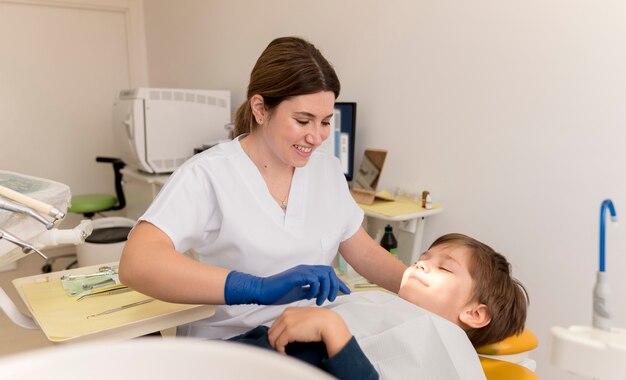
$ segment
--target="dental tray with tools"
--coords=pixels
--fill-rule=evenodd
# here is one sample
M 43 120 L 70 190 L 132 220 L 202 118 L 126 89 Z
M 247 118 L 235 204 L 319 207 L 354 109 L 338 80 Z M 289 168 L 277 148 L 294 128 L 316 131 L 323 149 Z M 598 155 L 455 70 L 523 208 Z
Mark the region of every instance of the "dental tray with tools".
M 34 319 L 49 340 L 56 343 L 100 339 L 109 339 L 124 340 L 148 334 L 209 317 L 214 314 L 214 305 L 194 305 L 170 303 L 157 300 L 141 302 L 152 298 L 133 290 L 129 290 L 120 284 L 115 285 L 108 283 L 104 286 L 91 289 L 87 294 L 72 296 L 64 289 L 61 279 L 65 276 L 78 276 L 98 273 L 100 266 L 89 266 L 69 270 L 15 279 L 12 283 Z M 116 266 L 117 262 L 105 265 Z M 103 282 L 105 278 L 100 278 L 99 282 Z M 98 314 L 98 318 L 89 317 Z

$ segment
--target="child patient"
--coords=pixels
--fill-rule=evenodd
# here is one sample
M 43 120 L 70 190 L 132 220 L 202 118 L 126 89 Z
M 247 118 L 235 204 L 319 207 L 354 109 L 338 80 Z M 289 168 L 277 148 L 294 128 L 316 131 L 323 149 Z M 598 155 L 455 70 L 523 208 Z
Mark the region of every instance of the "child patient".
M 405 270 L 398 296 L 420 308 L 409 305 L 409 313 L 417 314 L 421 308 L 437 315 L 459 326 L 465 333 L 474 347 L 496 342 L 522 332 L 525 323 L 528 298 L 525 288 L 519 281 L 512 277 L 510 265 L 504 256 L 496 252 L 490 247 L 470 237 L 455 232 L 438 238 L 420 258 L 415 265 Z M 302 307 L 287 308 L 274 322 L 270 328 L 262 326 L 230 340 L 271 348 L 306 361 L 323 369 L 341 379 L 376 379 L 378 375 L 370 360 L 374 355 L 370 354 L 367 346 L 362 350 L 358 342 L 367 338 L 366 334 L 351 332 L 352 324 L 359 324 L 359 317 L 351 319 L 352 323 L 346 323 L 343 317 L 330 308 Z M 382 315 L 378 312 L 359 316 L 370 323 L 405 323 L 396 314 Z M 421 336 L 408 337 L 410 345 L 419 345 Z M 344 307 L 350 307 L 350 299 L 362 293 L 342 298 L 345 302 Z M 393 299 L 389 307 L 396 302 L 407 303 Z

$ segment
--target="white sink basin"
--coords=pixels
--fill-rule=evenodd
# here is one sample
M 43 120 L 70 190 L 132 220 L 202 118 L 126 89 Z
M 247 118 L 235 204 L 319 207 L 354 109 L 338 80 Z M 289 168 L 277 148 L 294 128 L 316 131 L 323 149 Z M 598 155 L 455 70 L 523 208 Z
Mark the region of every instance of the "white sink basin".
M 618 328 L 613 328 L 609 331 L 603 331 L 587 326 L 571 326 L 567 328 L 557 326 L 551 328 L 551 337 L 550 354 L 552 364 L 573 373 L 598 380 L 626 380 L 626 329 Z

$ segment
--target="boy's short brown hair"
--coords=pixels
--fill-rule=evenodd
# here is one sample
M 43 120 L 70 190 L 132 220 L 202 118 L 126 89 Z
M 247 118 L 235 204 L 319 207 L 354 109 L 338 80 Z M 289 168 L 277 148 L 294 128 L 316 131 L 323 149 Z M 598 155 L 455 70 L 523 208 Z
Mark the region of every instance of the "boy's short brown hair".
M 490 323 L 483 327 L 475 329 L 465 328 L 467 334 L 474 347 L 478 347 L 500 341 L 510 336 L 521 333 L 524 328 L 529 300 L 527 291 L 521 283 L 511 275 L 511 266 L 505 257 L 480 241 L 459 233 L 452 233 L 439 237 L 428 249 L 443 245 L 462 246 L 469 249 L 471 253 L 469 272 L 474 281 L 473 299 L 487 306 L 492 318 Z

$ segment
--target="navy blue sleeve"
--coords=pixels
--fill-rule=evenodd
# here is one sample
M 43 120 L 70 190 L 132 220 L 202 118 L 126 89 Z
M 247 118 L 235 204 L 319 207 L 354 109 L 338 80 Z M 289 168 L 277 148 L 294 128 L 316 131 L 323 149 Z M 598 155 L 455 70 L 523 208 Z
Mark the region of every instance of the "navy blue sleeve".
M 341 380 L 349 380 L 353 379 L 364 380 L 378 380 L 379 376 L 375 369 L 363 352 L 353 336 L 343 349 L 336 354 L 329 358 L 322 360 L 321 367 L 329 373 Z
M 290 343 L 285 347 L 287 355 L 299 359 L 323 370 L 341 380 L 378 380 L 379 376 L 374 367 L 362 351 L 355 338 L 353 336 L 343 348 L 329 359 L 324 342 L 296 342 Z M 265 326 L 258 326 L 258 327 L 243 334 L 229 339 L 229 341 L 237 342 L 264 348 L 276 352 L 269 343 L 268 338 L 268 328 Z

